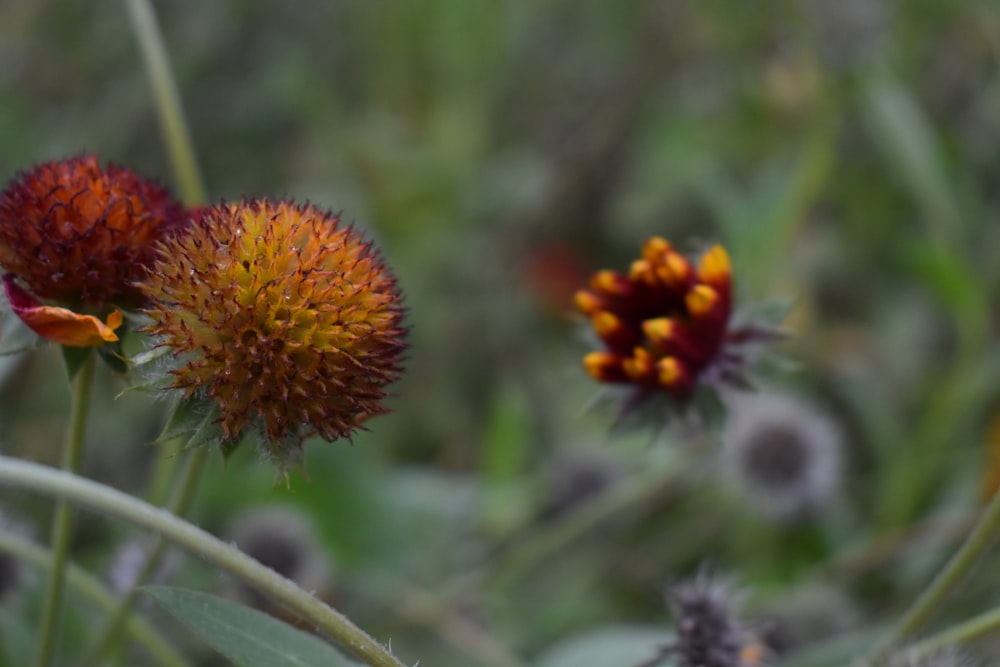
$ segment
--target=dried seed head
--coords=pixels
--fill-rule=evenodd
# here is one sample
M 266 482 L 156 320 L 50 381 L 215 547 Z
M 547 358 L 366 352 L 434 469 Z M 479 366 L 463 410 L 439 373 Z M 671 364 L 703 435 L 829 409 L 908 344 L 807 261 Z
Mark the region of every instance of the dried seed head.
M 142 276 L 154 257 L 154 243 L 171 235 L 187 223 L 186 211 L 165 189 L 127 169 L 110 164 L 101 168 L 95 155 L 85 155 L 60 161 L 40 164 L 13 180 L 0 195 L 0 266 L 6 272 L 16 275 L 35 296 L 78 306 L 84 304 L 101 310 L 110 305 L 135 306 L 141 302 L 141 295 L 132 283 Z
M 841 482 L 844 445 L 840 431 L 831 419 L 817 409 L 799 400 L 784 395 L 761 393 L 731 395 L 729 402 L 729 413 L 723 440 L 724 463 L 734 481 L 745 493 L 749 501 L 768 518 L 777 521 L 790 521 L 804 519 L 829 506 L 837 494 Z
M 282 201 L 252 200 L 234 204 L 221 204 L 204 211 L 186 234 L 169 239 L 160 246 L 158 257 L 141 288 L 152 304 L 145 312 L 152 319 L 146 330 L 171 349 L 183 364 L 174 370 L 172 386 L 190 395 L 200 393 L 216 401 L 226 441 L 235 441 L 247 427 L 256 426 L 265 436 L 268 453 L 286 461 L 306 437 L 317 435 L 327 440 L 348 437 L 371 417 L 384 412 L 385 387 L 399 375 L 405 335 L 401 298 L 394 278 L 371 244 L 335 216 L 311 206 Z

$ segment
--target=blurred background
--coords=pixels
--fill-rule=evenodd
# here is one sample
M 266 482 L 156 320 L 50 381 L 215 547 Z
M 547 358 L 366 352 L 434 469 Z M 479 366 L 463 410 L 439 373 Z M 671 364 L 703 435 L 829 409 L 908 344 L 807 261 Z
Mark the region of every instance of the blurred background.
M 377 240 L 406 293 L 412 344 L 405 378 L 394 386 L 393 411 L 349 443 L 307 444 L 306 471 L 285 488 L 247 446 L 224 465 L 215 457 L 192 514 L 198 524 L 253 551 L 330 601 L 413 665 L 634 665 L 653 655 L 672 633 L 662 588 L 704 568 L 731 576 L 744 590 L 744 611 L 783 666 L 843 665 L 885 629 L 947 558 L 1000 478 L 1000 356 L 997 345 L 1000 232 L 1000 12 L 989 0 L 777 0 L 753 4 L 739 0 L 550 0 L 530 3 L 466 0 L 244 2 L 156 2 L 211 198 L 288 195 L 340 212 Z M 572 294 L 598 268 L 624 269 L 654 233 L 695 254 L 716 241 L 730 250 L 740 302 L 790 303 L 784 359 L 757 378 L 767 401 L 733 406 L 729 423 L 699 438 L 670 432 L 609 433 L 614 414 L 585 409 L 597 388 L 579 366 L 589 346 L 572 311 Z M 40 162 L 88 150 L 173 185 L 151 95 L 123 2 L 0 1 L 0 179 Z M 27 357 L 0 359 L 0 448 L 5 453 L 56 464 L 68 401 L 67 385 L 57 350 L 46 347 Z M 146 493 L 165 406 L 138 394 L 113 399 L 123 385 L 108 373 L 94 407 L 85 473 L 134 494 Z M 85 513 L 77 521 L 73 558 L 114 582 L 140 534 Z M 40 574 L 27 572 L 0 604 L 0 641 L 10 665 L 25 664 L 42 588 Z M 936 628 L 991 607 L 1000 596 L 997 555 L 934 621 Z M 264 603 L 195 559 L 177 553 L 162 574 L 165 581 Z M 51 506 L 39 497 L 2 492 L 0 509 L 36 538 L 45 538 Z M 63 633 L 66 655 L 75 655 L 94 622 L 87 601 L 75 600 Z M 208 665 L 219 663 L 178 625 L 160 625 Z

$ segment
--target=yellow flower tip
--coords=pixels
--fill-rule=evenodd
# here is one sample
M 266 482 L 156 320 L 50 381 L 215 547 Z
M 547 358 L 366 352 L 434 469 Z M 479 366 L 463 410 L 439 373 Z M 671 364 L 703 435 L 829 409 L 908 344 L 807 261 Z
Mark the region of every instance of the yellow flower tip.
M 632 290 L 631 283 L 627 277 L 613 270 L 601 270 L 596 273 L 591 280 L 591 286 L 596 292 L 606 295 L 623 297 L 631 294 Z
M 596 332 L 603 338 L 613 337 L 622 331 L 623 325 L 622 321 L 612 313 L 605 311 L 599 311 L 593 315 L 591 322 Z
M 634 282 L 641 283 L 651 287 L 656 285 L 656 277 L 653 265 L 649 260 L 643 259 L 633 261 L 629 271 L 629 279 Z
M 653 263 L 658 263 L 664 255 L 672 250 L 672 245 L 664 238 L 657 236 L 652 236 L 644 245 L 642 251 L 642 258 L 647 261 Z
M 588 316 L 592 316 L 603 307 L 603 303 L 600 298 L 588 290 L 578 290 L 574 295 L 574 303 L 578 311 Z
M 584 356 L 583 361 L 583 365 L 588 374 L 596 380 L 604 382 L 619 382 L 627 379 L 622 368 L 622 360 L 618 355 L 608 352 L 595 351 Z
M 684 363 L 677 358 L 673 357 L 664 357 L 657 361 L 655 367 L 657 381 L 663 388 L 674 391 L 682 391 L 687 388 L 690 382 L 690 374 Z
M 349 437 L 369 419 L 384 412 L 385 387 L 399 376 L 405 347 L 404 309 L 395 278 L 372 245 L 336 216 L 307 205 L 286 201 L 253 200 L 210 207 L 188 233 L 166 241 L 141 287 L 152 304 L 144 311 L 152 320 L 146 331 L 160 338 L 184 364 L 173 371 L 174 388 L 203 393 L 216 401 L 226 438 L 235 439 L 246 429 L 253 426 L 265 434 L 271 457 L 296 448 L 305 437 L 317 435 L 327 440 Z
M 694 273 L 690 263 L 683 255 L 671 250 L 665 254 L 663 261 L 657 266 L 657 275 L 664 284 L 673 289 L 679 291 L 683 291 L 690 283 L 693 277 Z
M 122 313 L 116 310 L 108 316 L 106 323 L 91 315 L 79 314 L 65 308 L 45 306 L 18 285 L 11 275 L 6 275 L 3 280 L 7 298 L 13 312 L 31 329 L 41 337 L 62 345 L 76 347 L 96 347 L 108 342 L 116 342 L 119 338 L 113 331 L 121 326 L 123 318 Z
M 628 378 L 635 382 L 643 383 L 655 377 L 656 371 L 656 362 L 652 355 L 645 349 L 641 347 L 636 347 L 633 351 L 633 356 L 625 359 L 622 363 L 623 369 Z
M 673 336 L 676 330 L 676 323 L 673 319 L 666 317 L 660 317 L 646 320 L 642 322 L 642 328 L 643 332 L 654 344 L 658 344 L 669 341 Z
M 721 245 L 715 245 L 701 257 L 698 268 L 698 276 L 701 281 L 710 285 L 721 288 L 729 285 L 731 281 L 731 265 L 728 254 Z
M 695 317 L 703 317 L 712 312 L 716 305 L 720 300 L 720 295 L 715 289 L 707 285 L 700 284 L 691 288 L 687 293 L 685 297 L 685 301 L 688 311 Z

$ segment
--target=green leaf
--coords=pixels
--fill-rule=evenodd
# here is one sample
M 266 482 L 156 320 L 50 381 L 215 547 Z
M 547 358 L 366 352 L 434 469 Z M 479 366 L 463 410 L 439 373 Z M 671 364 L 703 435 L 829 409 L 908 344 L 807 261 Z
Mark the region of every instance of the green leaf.
M 660 653 L 665 645 L 670 643 L 671 635 L 664 627 L 618 626 L 585 633 L 563 641 L 548 651 L 535 663 L 533 667 L 606 667 L 610 665 L 635 665 L 651 659 Z
M 77 347 L 62 345 L 62 352 L 69 380 L 72 382 L 84 363 L 88 358 L 92 351 L 91 347 Z
M 866 116 L 872 138 L 879 144 L 896 177 L 922 208 L 927 218 L 928 230 L 937 242 L 953 242 L 963 223 L 961 208 L 954 194 L 950 166 L 947 162 L 934 128 L 916 98 L 900 81 L 885 73 L 879 73 L 865 82 L 864 100 Z
M 359 664 L 350 661 L 330 645 L 312 635 L 292 627 L 266 614 L 205 593 L 174 587 L 144 587 L 143 591 L 149 594 L 172 615 L 213 648 L 239 667 L 346 667 Z

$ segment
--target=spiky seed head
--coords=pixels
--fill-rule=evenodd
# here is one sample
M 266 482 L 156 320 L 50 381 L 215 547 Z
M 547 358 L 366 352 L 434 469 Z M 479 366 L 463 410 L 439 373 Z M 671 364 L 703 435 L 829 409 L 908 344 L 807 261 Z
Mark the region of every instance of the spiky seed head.
M 188 233 L 168 239 L 159 247 L 157 258 L 141 288 L 151 304 L 144 312 L 152 319 L 146 330 L 183 362 L 173 372 L 172 386 L 190 396 L 200 392 L 216 402 L 225 439 L 234 442 L 247 427 L 256 427 L 265 437 L 268 453 L 280 457 L 298 448 L 305 437 L 317 435 L 329 441 L 349 436 L 372 417 L 388 410 L 383 403 L 387 385 L 399 376 L 405 344 L 404 311 L 396 280 L 371 243 L 337 217 L 307 204 L 260 199 L 218 205 L 204 211 Z
M 141 302 L 141 294 L 134 285 L 154 258 L 156 242 L 170 236 L 187 223 L 186 210 L 162 187 L 127 169 L 111 164 L 101 167 L 95 155 L 84 155 L 59 161 L 40 164 L 16 177 L 0 195 L 0 266 L 5 272 L 16 275 L 35 296 L 78 306 L 85 305 L 101 310 L 109 305 L 136 306 Z
M 672 648 L 681 667 L 743 667 L 745 650 L 752 641 L 752 636 L 738 622 L 734 608 L 734 601 L 730 586 L 724 581 L 702 574 L 692 580 L 676 585 L 667 591 L 667 600 L 675 619 L 677 638 Z

